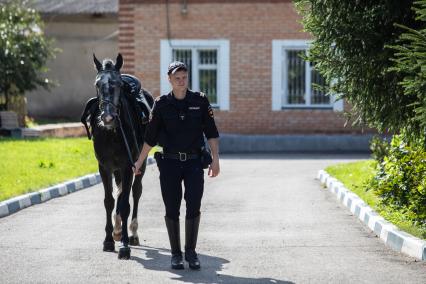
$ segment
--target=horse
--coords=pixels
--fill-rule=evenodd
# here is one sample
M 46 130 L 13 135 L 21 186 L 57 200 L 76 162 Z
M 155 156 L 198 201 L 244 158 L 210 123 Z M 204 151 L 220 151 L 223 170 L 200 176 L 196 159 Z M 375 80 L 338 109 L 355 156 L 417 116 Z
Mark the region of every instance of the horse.
M 139 238 L 137 233 L 138 225 L 137 217 L 139 200 L 142 193 L 142 180 L 146 167 L 146 159 L 141 168 L 142 174 L 134 177 L 132 167 L 138 157 L 143 144 L 143 139 L 150 112 L 154 102 L 152 95 L 142 87 L 139 80 L 135 76 L 119 73 L 124 61 L 122 55 L 118 54 L 115 64 L 111 59 L 104 59 L 102 65 L 93 53 L 93 59 L 97 72 L 95 82 L 97 96 L 92 98 L 87 102 L 81 117 L 81 121 L 86 129 L 88 138 L 93 140 L 94 151 L 98 162 L 99 171 L 104 189 L 104 205 L 106 212 L 106 223 L 105 230 L 106 234 L 103 244 L 103 251 L 111 252 L 115 251 L 115 241 L 120 241 L 118 259 L 129 259 L 131 252 L 129 245 L 140 245 Z M 112 214 L 115 202 L 113 195 L 113 176 L 118 190 L 114 229 L 112 223 Z M 130 192 L 132 192 L 134 201 L 131 222 L 129 226 L 131 233 L 129 238 L 127 227 L 130 210 L 129 202 Z

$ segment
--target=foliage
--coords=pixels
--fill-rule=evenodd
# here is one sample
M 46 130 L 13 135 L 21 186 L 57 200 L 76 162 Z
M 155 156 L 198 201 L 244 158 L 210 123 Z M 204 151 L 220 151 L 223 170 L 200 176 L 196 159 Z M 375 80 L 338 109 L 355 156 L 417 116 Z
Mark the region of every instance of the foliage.
M 416 30 L 405 26 L 397 25 L 405 31 L 400 37 L 397 45 L 390 46 L 396 51 L 394 60 L 395 66 L 390 70 L 402 74 L 403 80 L 399 83 L 403 88 L 404 94 L 409 97 L 415 98 L 412 107 L 414 110 L 413 123 L 411 124 L 413 129 L 407 128 L 406 134 L 410 135 L 414 133 L 423 132 L 426 127 L 426 41 L 426 0 L 415 2 L 414 7 L 416 14 L 416 19 L 421 22 L 419 30 Z
M 371 139 L 370 144 L 370 149 L 372 153 L 372 158 L 379 162 L 379 163 L 383 162 L 384 158 L 389 154 L 389 150 L 390 144 L 386 139 L 387 138 L 382 138 L 378 136 L 375 136 Z
M 26 91 L 30 91 L 39 86 L 47 88 L 53 84 L 44 76 L 47 69 L 45 65 L 47 60 L 54 57 L 54 55 L 57 50 L 52 47 L 52 41 L 45 38 L 42 32 L 43 24 L 39 15 L 34 9 L 28 8 L 26 0 L 18 0 L 16 1 L 3 1 L 0 11 L 0 61 L 2 65 L 0 69 L 0 94 L 3 94 L 4 98 L 0 105 L 0 108 L 7 108 L 9 97 L 12 95 L 21 95 Z
M 406 143 L 403 135 L 395 135 L 391 142 L 388 155 L 384 158 L 383 162 L 378 163 L 377 174 L 371 181 L 370 185 L 381 198 L 381 204 L 388 206 L 405 213 L 407 218 L 418 224 L 426 229 L 426 152 L 423 147 L 422 143 Z
M 413 104 L 417 102 L 417 95 L 409 94 L 404 94 L 404 88 L 398 83 L 402 81 L 402 75 L 397 72 L 388 72 L 394 63 L 391 59 L 395 56 L 395 50 L 390 48 L 384 48 L 388 45 L 395 45 L 400 35 L 403 31 L 393 24 L 398 23 L 414 29 L 419 25 L 411 8 L 413 1 L 387 0 L 368 1 L 364 0 L 294 0 L 297 8 L 303 17 L 304 29 L 312 34 L 314 39 L 309 51 L 308 60 L 316 63 L 316 68 L 326 79 L 327 83 L 331 84 L 328 91 L 340 98 L 344 98 L 353 106 L 352 113 L 354 122 L 360 124 L 366 124 L 379 130 L 397 132 L 405 127 L 413 125 L 412 119 L 415 115 L 415 109 Z M 418 131 L 419 127 L 415 125 L 411 128 Z

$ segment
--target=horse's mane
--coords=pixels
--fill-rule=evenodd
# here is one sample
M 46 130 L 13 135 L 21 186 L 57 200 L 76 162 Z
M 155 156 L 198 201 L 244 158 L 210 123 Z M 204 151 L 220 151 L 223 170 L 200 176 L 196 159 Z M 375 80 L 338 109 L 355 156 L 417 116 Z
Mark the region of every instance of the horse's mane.
M 106 58 L 108 59 L 104 59 L 102 65 L 102 70 L 114 70 L 114 67 L 115 65 L 112 59 Z

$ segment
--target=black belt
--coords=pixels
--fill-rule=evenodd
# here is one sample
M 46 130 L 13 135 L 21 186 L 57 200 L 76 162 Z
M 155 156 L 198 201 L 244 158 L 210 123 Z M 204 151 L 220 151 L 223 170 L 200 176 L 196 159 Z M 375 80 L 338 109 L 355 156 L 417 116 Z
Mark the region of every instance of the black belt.
M 180 161 L 184 161 L 194 159 L 196 159 L 200 158 L 200 154 L 196 153 L 189 153 L 179 152 L 177 153 L 163 153 L 163 158 L 170 159 L 176 159 Z

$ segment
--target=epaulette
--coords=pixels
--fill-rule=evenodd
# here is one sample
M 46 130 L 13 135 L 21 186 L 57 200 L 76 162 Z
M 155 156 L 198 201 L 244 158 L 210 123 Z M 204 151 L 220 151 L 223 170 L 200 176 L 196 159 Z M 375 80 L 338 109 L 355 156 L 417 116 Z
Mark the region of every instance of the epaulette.
M 160 102 L 160 101 L 165 99 L 167 96 L 165 95 L 161 95 L 157 97 L 153 100 L 156 102 Z
M 194 92 L 192 93 L 196 96 L 194 97 L 202 100 L 208 99 L 207 98 L 207 97 L 204 92 Z
M 157 108 L 162 107 L 166 105 L 167 105 L 167 96 L 165 95 L 161 95 L 159 96 L 154 99 L 154 103 Z

